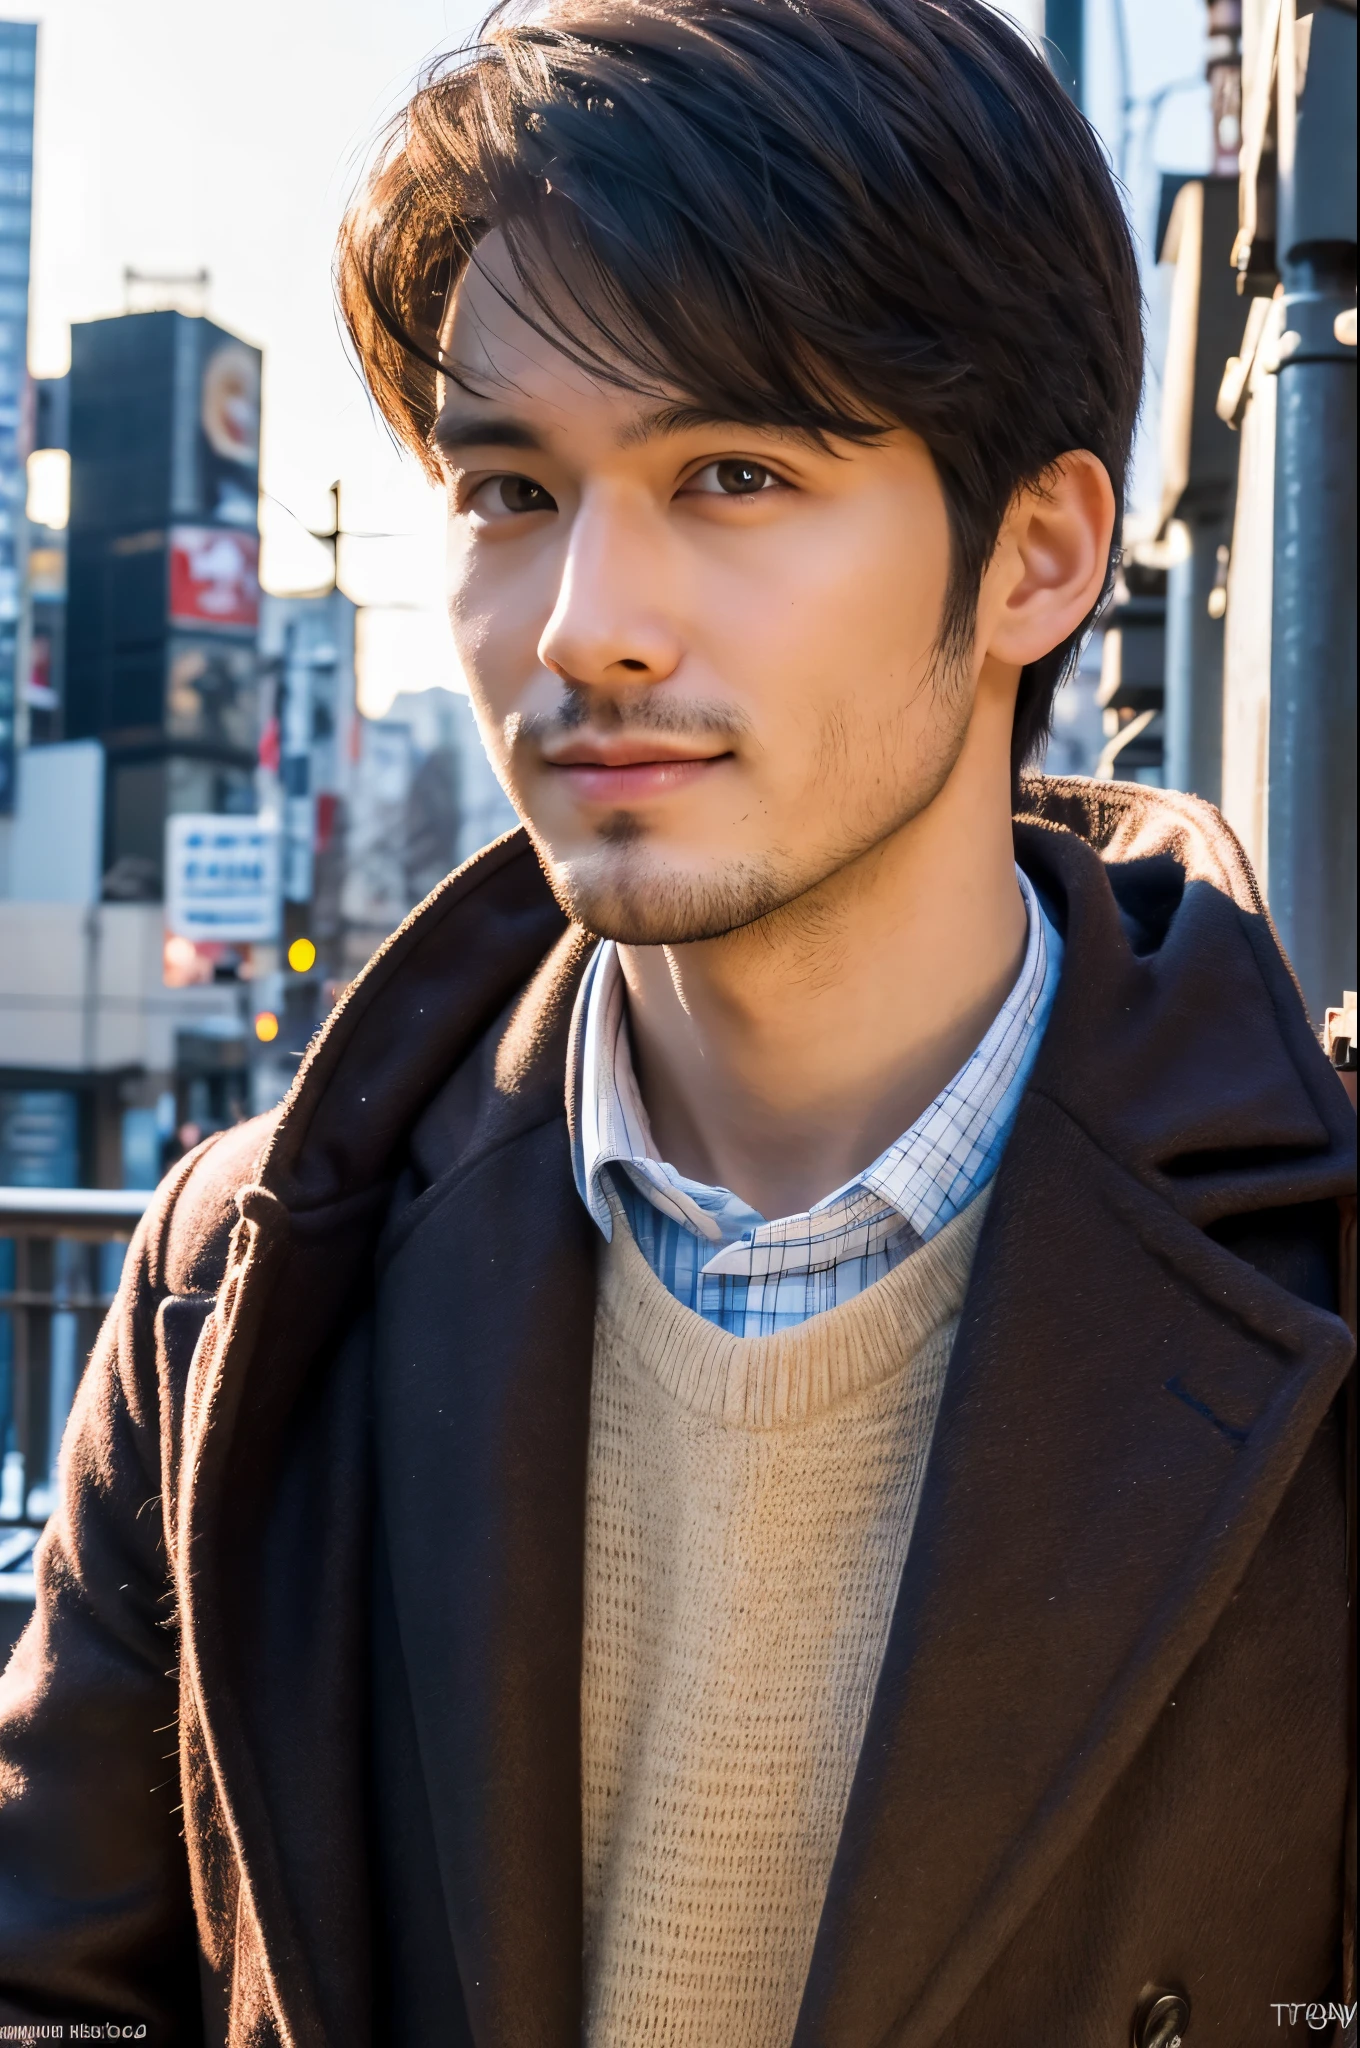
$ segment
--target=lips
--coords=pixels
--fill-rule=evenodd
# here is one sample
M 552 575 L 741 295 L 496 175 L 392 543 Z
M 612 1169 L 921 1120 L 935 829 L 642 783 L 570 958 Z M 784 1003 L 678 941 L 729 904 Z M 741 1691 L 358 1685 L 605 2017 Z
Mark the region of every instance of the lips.
M 544 757 L 548 769 L 565 780 L 579 802 L 623 806 L 653 799 L 686 789 L 731 757 L 727 754 L 689 754 L 680 746 L 664 740 L 621 737 L 617 739 L 577 739 Z

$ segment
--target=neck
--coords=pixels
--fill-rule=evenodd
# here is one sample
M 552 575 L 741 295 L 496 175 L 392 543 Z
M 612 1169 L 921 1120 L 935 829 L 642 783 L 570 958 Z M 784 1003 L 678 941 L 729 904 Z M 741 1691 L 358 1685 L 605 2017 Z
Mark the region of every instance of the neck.
M 1014 871 L 1008 765 L 1009 707 L 999 748 L 981 697 L 958 760 L 937 797 L 887 840 L 778 913 L 719 939 L 675 947 L 620 947 L 637 1077 L 660 1153 L 679 1171 L 697 1181 L 729 1187 L 766 1218 L 799 1213 L 862 1170 L 919 1116 L 976 1047 L 1016 980 L 1026 944 L 1025 910 Z

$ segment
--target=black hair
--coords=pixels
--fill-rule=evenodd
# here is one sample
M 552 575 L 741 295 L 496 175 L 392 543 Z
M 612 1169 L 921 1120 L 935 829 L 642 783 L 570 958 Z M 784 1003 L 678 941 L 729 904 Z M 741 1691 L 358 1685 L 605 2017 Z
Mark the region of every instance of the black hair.
M 367 378 L 386 419 L 431 468 L 441 323 L 450 291 L 484 235 L 501 230 L 535 320 L 602 377 L 675 392 L 716 417 L 862 440 L 904 424 L 931 448 L 948 506 L 952 558 L 939 644 L 958 652 L 971 638 L 979 585 L 1010 502 L 1067 451 L 1085 447 L 1102 460 L 1121 503 L 1142 382 L 1141 296 L 1128 223 L 1097 137 L 1024 37 L 982 0 L 553 0 L 529 13 L 493 10 L 474 45 L 433 67 L 395 128 L 341 234 L 340 301 Z M 1015 773 L 1044 746 L 1053 704 L 1098 605 L 1075 632 L 1022 674 L 1012 750 Z

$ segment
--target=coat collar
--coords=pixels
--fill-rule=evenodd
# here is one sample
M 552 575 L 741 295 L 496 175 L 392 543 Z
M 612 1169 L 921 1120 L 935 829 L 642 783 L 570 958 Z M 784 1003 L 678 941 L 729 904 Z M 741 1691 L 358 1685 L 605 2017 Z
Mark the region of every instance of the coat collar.
M 884 1667 L 813 1959 L 797 2040 L 865 2048 L 894 2026 L 905 2048 L 934 2042 L 1095 1810 L 1221 1609 L 1346 1367 L 1342 1326 L 1271 1285 L 1204 1234 L 1219 1216 L 1334 1196 L 1348 1178 L 1345 1108 L 1312 1038 L 1259 905 L 1199 808 L 1160 817 L 1139 792 L 1099 792 L 1099 815 L 1063 785 L 1045 785 L 1017 832 L 1019 856 L 1066 931 L 1066 968 L 1042 1053 L 998 1180 L 956 1348 Z M 268 1213 L 286 1215 L 292 1242 L 390 1177 L 413 1128 L 424 1182 L 388 1229 L 380 1281 L 377 1454 L 398 1616 L 458 1965 L 478 2048 L 576 2048 L 580 2024 L 579 1678 L 584 1489 L 594 1288 L 591 1225 L 573 1190 L 562 1088 L 581 941 L 568 934 L 518 1001 L 512 995 L 563 928 L 521 842 L 494 849 L 480 881 L 455 877 L 379 957 L 312 1055 L 244 1210 L 218 1344 L 204 1352 L 204 1409 L 226 1420 L 208 1464 L 229 1477 L 233 1416 L 272 1366 L 296 1384 L 308 1347 L 281 1361 L 265 1334 Z M 268 1883 L 268 1855 L 256 1910 L 304 1949 L 317 1904 Z M 220 1715 L 222 1770 L 247 1833 L 269 1832 L 250 1797 L 248 1754 Z

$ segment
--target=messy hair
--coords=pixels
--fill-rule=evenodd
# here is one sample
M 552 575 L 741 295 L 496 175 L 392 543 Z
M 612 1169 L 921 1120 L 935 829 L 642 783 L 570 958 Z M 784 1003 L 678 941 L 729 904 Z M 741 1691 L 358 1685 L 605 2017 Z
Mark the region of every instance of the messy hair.
M 1094 133 L 1026 40 L 982 0 L 549 0 L 529 10 L 497 6 L 471 46 L 434 65 L 391 133 L 340 236 L 341 305 L 368 382 L 388 423 L 432 470 L 441 326 L 451 290 L 488 232 L 502 233 L 532 321 L 596 375 L 641 391 L 676 394 L 717 418 L 856 441 L 905 425 L 928 445 L 943 483 L 952 548 L 939 648 L 957 657 L 971 644 L 979 586 L 1010 502 L 1072 448 L 1100 457 L 1121 503 L 1142 378 L 1141 303 L 1135 259 L 1120 198 Z M 1098 606 L 1068 639 L 1022 672 L 1012 749 L 1015 770 L 1043 749 L 1054 701 Z

